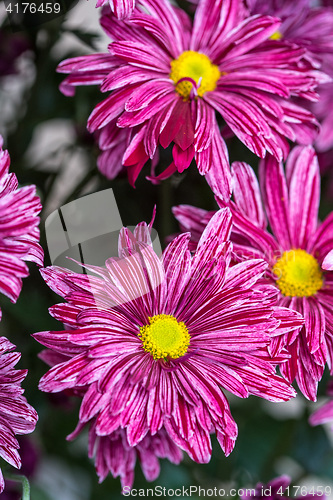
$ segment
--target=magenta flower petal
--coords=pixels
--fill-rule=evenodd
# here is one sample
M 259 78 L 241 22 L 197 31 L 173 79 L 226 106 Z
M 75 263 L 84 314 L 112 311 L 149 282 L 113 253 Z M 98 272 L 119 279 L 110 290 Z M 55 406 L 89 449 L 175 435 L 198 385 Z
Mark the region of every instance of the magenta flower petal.
M 199 153 L 207 149 L 211 142 L 213 137 L 217 138 L 220 134 L 214 134 L 213 131 L 214 127 L 216 127 L 214 112 L 212 108 L 206 106 L 202 99 L 198 99 L 196 103 L 197 107 L 197 119 L 195 127 L 196 150 Z M 225 154 L 228 159 L 227 150 Z
M 162 147 L 167 148 L 173 140 L 184 150 L 190 146 L 194 139 L 194 125 L 192 122 L 190 109 L 186 102 L 185 102 L 178 96 L 173 106 L 172 111 L 164 125 L 163 130 L 161 130 L 160 141 Z
M 257 260 L 253 259 L 238 264 L 230 268 L 227 274 L 227 282 L 230 287 L 237 287 L 241 286 L 245 288 L 253 286 L 257 280 L 253 277 L 261 273 L 262 276 L 268 267 L 267 263 L 263 260 Z
M 282 164 L 277 162 L 274 158 L 270 157 L 261 165 L 262 172 L 263 192 L 265 197 L 267 214 L 270 225 L 274 234 L 275 234 L 279 244 L 283 247 L 287 248 L 292 246 L 291 232 L 290 229 L 289 200 L 289 196 L 283 168 Z
M 117 65 L 116 59 L 108 53 L 103 54 L 91 54 L 85 57 L 81 56 L 65 60 L 57 68 L 58 72 L 63 73 L 73 72 L 73 75 L 69 77 L 65 84 L 60 87 L 61 91 L 66 95 L 74 95 L 76 86 L 83 84 L 83 85 L 102 84 L 104 80 L 108 75 L 111 69 Z
M 210 145 L 203 151 L 197 153 L 196 158 L 198 168 L 200 173 L 205 175 L 206 180 L 214 193 L 217 189 L 220 195 L 225 201 L 229 201 L 231 194 L 231 176 L 229 166 L 229 160 L 227 148 L 223 138 L 217 134 L 214 134 Z
M 266 260 L 271 261 L 278 252 L 279 246 L 272 236 L 269 232 L 263 230 L 251 221 L 239 211 L 232 211 L 233 219 L 233 231 L 241 236 L 245 238 L 244 244 L 239 246 L 240 255 L 244 257 L 248 256 L 250 258 L 260 258 L 265 256 Z M 220 206 L 225 206 L 225 204 L 219 199 Z M 249 247 L 249 252 L 248 254 L 246 247 Z
M 184 150 L 176 144 L 175 144 L 172 152 L 174 160 L 174 163 L 176 167 L 178 172 L 182 172 L 189 167 L 194 157 L 194 148 L 191 144 L 186 150 Z
M 320 177 L 317 158 L 312 147 L 302 148 L 299 147 L 294 149 L 288 159 L 287 166 L 287 176 L 290 171 L 289 186 L 290 229 L 292 245 L 296 248 L 305 248 L 305 241 L 309 239 L 314 233 L 317 227 L 318 221 L 318 214 L 320 195 Z
M 91 131 L 97 130 L 101 128 L 109 123 L 119 115 L 120 111 L 122 111 L 125 102 L 129 95 L 129 91 L 125 87 L 125 89 L 116 90 L 113 94 L 99 104 L 95 109 L 90 116 L 88 120 L 88 129 Z
M 207 0 L 199 2 L 193 25 L 192 42 L 190 46 L 191 50 L 198 50 L 202 47 L 209 46 L 211 42 L 212 35 L 217 38 L 227 34 L 240 21 L 242 13 L 239 4 L 233 0 L 224 1 L 220 0 L 214 3 Z
M 183 234 L 173 240 L 166 249 L 163 255 L 163 259 L 165 270 L 165 275 L 168 285 L 168 296 L 170 299 L 170 303 L 179 301 L 190 278 L 191 260 L 191 256 L 188 248 L 190 236 L 189 234 Z M 171 311 L 169 306 L 164 310 L 168 315 Z
M 266 228 L 267 224 L 266 216 L 263 208 L 259 186 L 257 179 L 253 171 L 246 163 L 234 162 L 232 165 L 233 193 L 236 203 L 240 211 L 251 220 L 256 220 L 258 227 Z M 217 192 L 216 186 L 213 192 Z

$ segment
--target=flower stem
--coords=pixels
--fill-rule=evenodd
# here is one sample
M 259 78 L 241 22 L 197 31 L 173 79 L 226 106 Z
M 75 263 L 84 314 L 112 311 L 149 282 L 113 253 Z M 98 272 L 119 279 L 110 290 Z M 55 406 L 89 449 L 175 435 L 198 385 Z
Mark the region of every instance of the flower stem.
M 162 248 L 165 243 L 165 238 L 172 233 L 172 229 L 171 208 L 173 204 L 173 195 L 172 186 L 169 178 L 160 183 L 159 189 L 160 209 L 161 218 L 160 231 L 160 235 L 162 246 Z
M 30 500 L 30 485 L 28 480 L 25 476 L 21 475 L 13 474 L 6 474 L 5 478 L 11 481 L 18 482 L 22 484 L 23 495 L 22 496 L 22 500 Z

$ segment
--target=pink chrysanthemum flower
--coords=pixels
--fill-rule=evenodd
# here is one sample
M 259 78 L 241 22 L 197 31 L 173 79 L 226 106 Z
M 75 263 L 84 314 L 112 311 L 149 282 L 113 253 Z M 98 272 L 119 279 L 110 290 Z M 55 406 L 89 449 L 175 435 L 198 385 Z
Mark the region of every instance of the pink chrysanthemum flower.
M 263 161 L 261 168 L 261 193 L 255 175 L 249 165 L 236 162 L 233 166 L 233 189 L 235 202 L 231 202 L 230 206 L 233 216 L 233 230 L 234 252 L 237 259 L 258 258 L 265 259 L 271 271 L 266 275 L 268 283 L 274 284 L 279 292 L 278 301 L 280 305 L 300 312 L 305 317 L 305 324 L 300 329 L 273 340 L 275 344 L 273 352 L 278 352 L 282 347 L 286 347 L 291 357 L 281 367 L 281 372 L 290 383 L 296 378 L 299 388 L 308 399 L 316 400 L 318 382 L 322 377 L 326 361 L 333 373 L 333 322 L 332 307 L 333 277 L 332 272 L 324 271 L 321 266 L 327 254 L 332 249 L 333 231 L 333 212 L 322 224 L 318 224 L 318 209 L 320 197 L 320 179 L 318 163 L 314 150 L 310 147 L 295 147 L 288 157 L 285 176 L 282 164 L 271 158 Z M 175 207 L 174 212 L 183 229 L 188 230 L 194 226 L 198 235 L 202 229 L 202 217 L 210 218 L 211 213 L 185 206 Z M 267 217 L 273 234 L 267 231 Z M 225 202 L 217 198 L 219 205 L 224 206 Z
M 111 40 L 108 54 L 97 54 L 66 60 L 58 68 L 60 72 L 69 73 L 61 88 L 69 95 L 76 85 L 100 84 L 102 92 L 112 93 L 96 107 L 87 121 L 90 132 L 100 131 L 99 146 L 105 151 L 117 141 L 117 131 L 119 127 L 127 131 L 122 163 L 128 170 L 130 182 L 134 183 L 140 171 L 149 158 L 153 159 L 160 144 L 164 149 L 173 144 L 173 163 L 157 178 L 153 172 L 150 178 L 157 181 L 188 168 L 194 157 L 201 174 L 206 174 L 210 168 L 217 170 L 224 181 L 226 198 L 230 196 L 229 181 L 229 166 L 226 146 L 221 136 L 216 116 L 220 115 L 238 138 L 258 156 L 264 157 L 267 151 L 280 160 L 288 153 L 288 144 L 286 138 L 306 144 L 312 143 L 318 131 L 316 121 L 311 113 L 291 102 L 289 98 L 294 95 L 316 100 L 315 87 L 328 79 L 317 71 L 300 68 L 299 64 L 306 52 L 303 48 L 280 42 L 262 44 L 280 28 L 280 20 L 267 16 L 254 16 L 245 18 L 241 0 L 201 0 L 196 11 L 193 24 L 184 12 L 172 6 L 168 1 L 141 0 L 129 22 L 118 22 L 106 9 L 100 22 Z
M 97 0 L 96 7 L 100 7 L 104 5 L 109 4 L 112 12 L 113 12 L 118 19 L 124 19 L 130 17 L 133 12 L 135 5 L 135 0 Z
M 29 275 L 28 265 L 24 261 L 33 261 L 39 265 L 43 265 L 43 251 L 38 243 L 39 239 L 39 219 L 38 215 L 41 209 L 40 199 L 36 195 L 36 186 L 28 186 L 18 189 L 18 182 L 14 173 L 9 173 L 10 159 L 8 152 L 1 149 L 2 139 L 0 135 L 0 292 L 9 297 L 12 302 L 16 302 L 22 287 L 22 278 Z
M 30 434 L 34 429 L 36 425 L 38 417 L 36 412 L 27 402 L 24 396 L 22 395 L 24 391 L 21 386 L 21 382 L 25 379 L 28 370 L 18 370 L 14 368 L 21 356 L 19 352 L 11 352 L 16 347 L 4 337 L 0 337 L 0 456 L 11 465 L 17 468 L 21 468 L 21 459 L 18 451 L 19 445 L 14 435 Z M 0 494 L 4 488 L 4 481 L 2 473 L 0 468 Z
M 50 309 L 51 315 L 68 326 L 67 330 L 36 333 L 34 337 L 48 348 L 67 357 L 67 361 L 56 364 L 40 381 L 40 390 L 52 392 L 85 388 L 79 419 L 82 424 L 94 421 L 94 436 L 109 436 L 121 427 L 130 447 L 138 446 L 145 439 L 153 439 L 157 432 L 162 432 L 197 462 L 208 462 L 211 455 L 210 434 L 214 431 L 226 456 L 233 450 L 238 428 L 231 415 L 227 399 L 221 387 L 243 398 L 252 394 L 274 401 L 287 400 L 296 393 L 282 377 L 275 374 L 275 366 L 286 358 L 284 353 L 273 359 L 268 352 L 272 338 L 304 324 L 301 316 L 293 311 L 273 306 L 276 290 L 264 285 L 252 288 L 265 272 L 266 264 L 261 260 L 252 260 L 229 267 L 231 246 L 228 240 L 231 228 L 231 217 L 229 209 L 221 209 L 211 220 L 200 239 L 196 253 L 193 258 L 188 248 L 190 234 L 180 235 L 169 244 L 161 258 L 153 251 L 147 225 L 139 225 L 133 235 L 127 230 L 122 230 L 119 242 L 119 258 L 108 258 L 105 268 L 85 266 L 98 276 L 78 274 L 62 268 L 52 267 L 42 270 L 42 274 L 49 287 L 66 299 L 66 303 L 57 304 Z

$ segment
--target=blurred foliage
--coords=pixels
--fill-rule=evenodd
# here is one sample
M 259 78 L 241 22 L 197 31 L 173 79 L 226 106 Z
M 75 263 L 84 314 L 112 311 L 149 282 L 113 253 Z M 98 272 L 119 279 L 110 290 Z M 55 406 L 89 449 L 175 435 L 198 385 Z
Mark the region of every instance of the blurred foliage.
M 97 87 L 79 88 L 74 99 L 63 96 L 58 89 L 63 76 L 56 73 L 56 67 L 63 58 L 93 50 L 99 33 L 98 25 L 94 34 L 77 28 L 71 32 L 83 44 L 81 49 L 69 52 L 60 57 L 54 48 L 67 29 L 64 25 L 65 17 L 60 16 L 45 24 L 25 29 L 21 34 L 26 37 L 29 47 L 28 57 L 33 65 L 35 74 L 33 84 L 24 89 L 21 107 L 10 124 L 3 130 L 12 161 L 11 170 L 16 173 L 21 184 L 31 183 L 36 184 L 42 203 L 46 204 L 60 173 L 66 170 L 66 162 L 60 163 L 55 171 L 44 170 L 42 164 L 27 169 L 26 155 L 38 127 L 49 120 L 60 119 L 71 120 L 77 134 L 67 151 L 70 156 L 78 151 L 83 152 L 88 165 L 83 177 L 74 183 L 72 191 L 61 203 L 75 199 L 87 192 L 113 188 L 124 225 L 133 225 L 142 220 L 150 221 L 155 203 L 157 207 L 157 218 L 155 222 L 161 241 L 168 235 L 179 230 L 171 212 L 171 207 L 180 203 L 191 204 L 208 209 L 217 208 L 212 193 L 195 168 L 189 168 L 184 174 L 175 176 L 157 186 L 151 184 L 144 177 L 150 172 L 147 166 L 140 175 L 135 189 L 130 187 L 124 174 L 114 181 L 107 181 L 96 169 L 97 148 L 85 130 L 87 117 L 101 97 Z M 172 488 L 193 485 L 209 488 L 233 483 L 240 487 L 260 481 L 267 481 L 279 473 L 290 473 L 277 467 L 282 458 L 288 457 L 296 463 L 300 472 L 295 483 L 310 474 L 319 476 L 324 486 L 328 480 L 333 481 L 333 455 L 331 445 L 323 428 L 311 428 L 308 424 L 309 408 L 314 409 L 308 402 L 302 417 L 296 418 L 278 419 L 267 413 L 259 400 L 253 397 L 248 400 L 231 403 L 232 412 L 239 427 L 239 435 L 234 452 L 226 459 L 215 440 L 212 461 L 206 465 L 198 465 L 186 458 L 181 466 L 175 466 L 163 460 L 159 479 L 153 483 Z M 83 500 L 107 500 L 121 498 L 119 480 L 109 477 L 99 486 L 92 462 L 87 459 L 87 435 L 74 442 L 67 442 L 64 437 L 75 428 L 78 412 L 78 402 L 65 396 L 43 394 L 37 390 L 38 381 L 47 368 L 37 357 L 42 347 L 29 336 L 36 331 L 62 328 L 48 313 L 48 307 L 60 300 L 44 283 L 37 269 L 31 265 L 31 276 L 25 280 L 21 296 L 15 305 L 1 295 L 0 300 L 3 318 L 0 324 L 1 335 L 5 335 L 17 345 L 22 354 L 21 368 L 29 368 L 29 373 L 24 385 L 29 402 L 38 410 L 40 419 L 36 431 L 30 438 L 40 453 L 39 464 L 41 468 L 50 463 L 50 470 L 54 470 L 57 463 L 61 471 L 78 478 L 76 487 L 80 488 L 80 473 L 86 480 L 85 496 L 71 497 Z M 257 160 L 238 140 L 232 140 L 229 144 L 230 159 L 247 161 L 255 167 Z M 52 492 L 32 479 L 32 500 L 53 500 Z M 324 177 L 323 190 L 322 217 L 330 210 L 330 201 L 326 193 L 327 183 Z M 136 488 L 149 488 L 138 466 L 135 483 Z M 42 213 L 41 240 L 45 249 L 44 213 Z M 169 150 L 161 154 L 161 165 L 167 165 Z M 320 385 L 319 393 L 324 395 L 327 373 Z M 1 30 L 11 34 L 10 27 L 6 19 Z M 67 2 L 69 9 L 76 2 Z M 46 252 L 45 265 L 50 263 Z

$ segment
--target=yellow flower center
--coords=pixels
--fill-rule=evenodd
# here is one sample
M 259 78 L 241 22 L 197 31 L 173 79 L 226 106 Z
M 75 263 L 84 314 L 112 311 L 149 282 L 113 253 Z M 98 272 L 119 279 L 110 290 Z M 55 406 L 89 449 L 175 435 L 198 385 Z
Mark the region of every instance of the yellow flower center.
M 176 83 L 176 92 L 186 99 L 189 98 L 193 85 L 190 81 L 182 81 L 178 83 L 182 78 L 189 78 L 195 81 L 197 85 L 197 95 L 202 97 L 205 92 L 215 90 L 218 81 L 221 75 L 218 66 L 214 64 L 210 61 L 209 57 L 204 54 L 189 50 L 184 52 L 176 59 L 171 62 L 171 69 L 170 78 Z
M 141 327 L 138 336 L 142 341 L 144 350 L 150 353 L 154 359 L 169 358 L 176 359 L 183 356 L 187 351 L 190 341 L 190 336 L 184 322 L 179 322 L 171 315 L 160 314 L 149 318 L 149 324 Z
M 283 38 L 283 36 L 281 32 L 279 31 L 277 31 L 273 33 L 269 38 L 269 39 L 274 40 L 279 40 Z
M 301 249 L 294 249 L 283 253 L 281 258 L 274 264 L 273 271 L 278 279 L 276 283 L 283 295 L 295 297 L 308 297 L 316 294 L 316 292 L 322 288 L 323 282 L 323 276 L 319 265 L 316 259 L 312 255 Z

